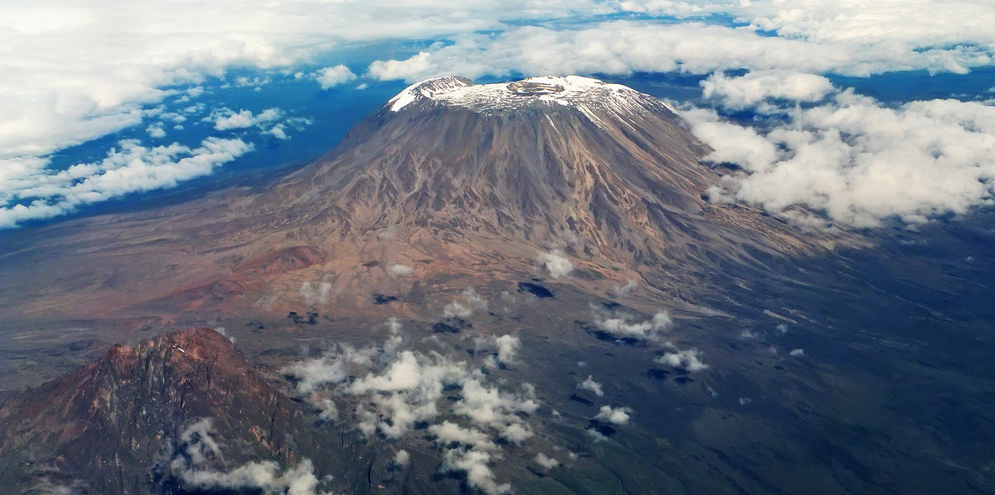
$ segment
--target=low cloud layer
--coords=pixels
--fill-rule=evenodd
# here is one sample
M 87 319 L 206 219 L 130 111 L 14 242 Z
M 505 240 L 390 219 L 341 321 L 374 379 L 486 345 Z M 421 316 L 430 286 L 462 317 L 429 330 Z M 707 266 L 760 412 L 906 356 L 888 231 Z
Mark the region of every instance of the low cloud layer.
M 370 65 L 370 76 L 381 79 L 403 79 L 410 82 L 448 74 L 460 74 L 468 76 L 523 74 L 629 74 L 633 72 L 682 72 L 700 74 L 745 68 L 757 70 L 790 70 L 816 74 L 833 73 L 862 76 L 900 70 L 917 70 L 964 72 L 969 68 L 987 65 L 992 61 L 992 48 L 983 46 L 936 46 L 928 33 L 919 33 L 919 38 L 904 44 L 873 44 L 853 38 L 821 37 L 814 32 L 799 36 L 768 36 L 750 29 L 717 25 L 691 20 L 681 23 L 659 23 L 647 20 L 624 20 L 584 24 L 568 29 L 528 26 L 511 29 L 495 34 L 467 34 L 456 38 L 455 42 L 405 59 L 377 61 Z M 985 28 L 986 33 L 979 36 L 988 42 L 995 41 L 995 29 Z M 821 27 L 832 27 L 829 19 Z M 542 51 L 529 49 L 541 45 Z
M 320 482 L 315 474 L 312 462 L 305 458 L 296 466 L 284 469 L 275 461 L 253 461 L 229 470 L 219 469 L 214 465 L 225 463 L 222 448 L 213 427 L 213 419 L 203 418 L 185 429 L 178 440 L 181 448 L 169 465 L 173 473 L 187 490 L 210 490 L 214 491 L 251 490 L 266 495 L 332 495 L 318 489 Z
M 165 146 L 148 147 L 135 140 L 120 141 L 118 148 L 112 149 L 104 159 L 98 162 L 74 165 L 63 171 L 55 172 L 46 168 L 47 162 L 42 159 L 31 163 L 0 162 L 0 203 L 15 204 L 0 208 L 0 229 L 12 227 L 23 221 L 49 218 L 73 211 L 79 207 L 137 192 L 143 192 L 176 186 L 180 182 L 212 173 L 215 168 L 231 161 L 253 149 L 253 145 L 238 139 L 212 138 L 203 140 L 198 148 L 192 148 L 175 143 Z
M 948 213 L 961 214 L 979 206 L 992 204 L 995 193 L 995 107 L 985 103 L 950 100 L 914 101 L 891 109 L 872 99 L 843 90 L 826 103 L 812 107 L 786 107 L 779 110 L 788 122 L 764 132 L 727 122 L 709 110 L 687 110 L 683 116 L 693 124 L 695 134 L 716 150 L 708 160 L 737 164 L 743 171 L 727 177 L 721 185 L 708 191 L 711 202 L 737 200 L 762 205 L 766 210 L 808 225 L 823 225 L 828 221 L 860 227 L 876 227 L 884 218 L 897 217 L 908 223 L 921 223 L 934 216 Z M 797 205 L 816 212 L 816 216 L 793 208 Z
M 527 419 L 539 407 L 533 386 L 527 383 L 512 387 L 493 382 L 484 371 L 488 368 L 487 361 L 477 364 L 450 359 L 437 353 L 423 353 L 406 348 L 406 339 L 396 319 L 387 323 L 392 335 L 381 345 L 363 348 L 340 345 L 321 357 L 297 363 L 283 369 L 283 373 L 298 380 L 297 387 L 321 411 L 327 410 L 329 400 L 340 411 L 344 411 L 344 404 L 355 404 L 348 415 L 339 414 L 340 420 L 354 421 L 363 436 L 396 439 L 418 434 L 435 442 L 443 451 L 442 471 L 464 473 L 468 487 L 493 495 L 507 492 L 511 486 L 497 481 L 490 464 L 501 454 L 500 441 L 507 445 L 520 444 L 535 435 Z M 505 364 L 513 362 L 519 342 L 517 338 L 507 335 L 483 340 L 477 344 L 496 350 L 489 358 Z M 417 423 L 428 424 L 424 429 L 414 427 Z

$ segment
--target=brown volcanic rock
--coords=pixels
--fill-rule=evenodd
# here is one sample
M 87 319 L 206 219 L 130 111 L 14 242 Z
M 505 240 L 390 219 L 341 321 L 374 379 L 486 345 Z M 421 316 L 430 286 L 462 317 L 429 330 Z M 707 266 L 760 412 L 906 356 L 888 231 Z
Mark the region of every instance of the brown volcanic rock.
M 146 340 L 134 348 L 116 345 L 99 361 L 37 388 L 16 395 L 0 405 L 0 483 L 7 493 L 52 485 L 73 486 L 83 493 L 124 494 L 164 493 L 178 488 L 169 467 L 183 429 L 202 418 L 212 418 L 215 431 L 227 449 L 219 470 L 253 460 L 274 459 L 289 466 L 313 456 L 318 469 L 342 469 L 344 450 L 324 448 L 333 441 L 330 434 L 317 432 L 299 404 L 289 399 L 221 335 L 210 329 L 193 329 Z M 335 444 L 341 448 L 343 439 L 335 439 Z

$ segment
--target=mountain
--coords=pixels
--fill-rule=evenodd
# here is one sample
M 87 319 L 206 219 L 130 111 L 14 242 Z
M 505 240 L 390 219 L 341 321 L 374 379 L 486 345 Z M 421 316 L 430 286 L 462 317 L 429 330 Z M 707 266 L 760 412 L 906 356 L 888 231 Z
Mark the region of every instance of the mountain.
M 401 263 L 432 257 L 448 272 L 486 266 L 488 272 L 531 272 L 537 253 L 560 248 L 590 276 L 625 284 L 627 277 L 649 277 L 658 272 L 711 264 L 708 254 L 746 262 L 756 251 L 784 253 L 805 251 L 813 246 L 794 232 L 749 210 L 716 208 L 702 198 L 708 188 L 718 183 L 718 175 L 698 161 L 711 150 L 698 141 L 666 103 L 623 86 L 579 77 L 541 77 L 505 84 L 474 85 L 464 78 L 449 77 L 421 82 L 405 90 L 357 128 L 332 155 L 287 177 L 268 193 L 253 197 L 242 209 L 271 213 L 275 226 L 290 220 L 287 236 L 317 244 L 337 257 L 385 236 L 395 239 L 380 257 Z
M 190 485 L 183 476 L 183 471 L 229 470 L 248 465 L 266 467 L 260 461 L 270 460 L 290 467 L 306 462 L 325 472 L 332 470 L 345 482 L 363 480 L 365 476 L 344 472 L 345 460 L 361 457 L 363 449 L 314 428 L 304 405 L 291 401 L 271 380 L 268 373 L 247 361 L 225 337 L 210 329 L 192 329 L 147 340 L 134 347 L 115 345 L 100 360 L 41 386 L 8 397 L 0 406 L 0 481 L 5 493 L 57 493 L 116 494 L 183 493 Z
M 228 190 L 174 206 L 68 221 L 9 234 L 0 253 L 0 447 L 0 487 L 13 493 L 301 494 L 336 493 L 708 494 L 767 493 L 874 494 L 989 493 L 994 485 L 991 440 L 995 438 L 991 280 L 995 278 L 995 224 L 988 213 L 906 229 L 855 233 L 800 230 L 743 205 L 710 203 L 702 198 L 721 175 L 699 161 L 708 151 L 665 103 L 621 86 L 576 77 L 544 78 L 477 86 L 462 78 L 441 78 L 410 86 L 355 128 L 329 155 L 258 187 Z M 136 347 L 106 345 L 143 339 Z
M 409 280 L 431 285 L 453 279 L 559 277 L 572 265 L 572 284 L 592 294 L 613 293 L 613 289 L 642 281 L 631 297 L 648 301 L 708 290 L 699 281 L 701 273 L 728 264 L 757 265 L 772 257 L 820 253 L 839 239 L 800 232 L 743 205 L 713 205 L 702 198 L 720 175 L 698 161 L 708 152 L 666 103 L 626 87 L 575 76 L 532 78 L 507 84 L 476 85 L 458 76 L 429 80 L 408 88 L 359 125 L 328 156 L 275 182 L 252 190 L 231 190 L 200 201 L 140 213 L 85 219 L 25 234 L 1 257 L 0 286 L 10 289 L 0 300 L 0 308 L 27 315 L 109 315 L 130 311 L 137 318 L 164 308 L 177 311 L 205 308 L 242 312 L 264 297 L 276 297 L 278 310 L 287 310 L 287 300 L 301 300 L 303 282 L 342 296 L 341 305 L 363 311 L 373 307 L 371 293 L 411 291 Z

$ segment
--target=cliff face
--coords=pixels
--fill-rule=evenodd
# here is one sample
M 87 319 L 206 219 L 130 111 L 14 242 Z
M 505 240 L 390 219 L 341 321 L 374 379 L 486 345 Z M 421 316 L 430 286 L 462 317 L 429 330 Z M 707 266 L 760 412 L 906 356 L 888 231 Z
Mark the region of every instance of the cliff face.
M 210 329 L 194 329 L 158 337 L 133 347 L 115 345 L 102 359 L 52 382 L 9 398 L 0 408 L 0 484 L 15 493 L 70 487 L 79 493 L 112 494 L 182 493 L 186 485 L 181 472 L 189 467 L 227 471 L 250 461 L 271 460 L 292 467 L 309 458 L 318 469 L 334 469 L 339 476 L 350 446 L 315 428 L 302 405 L 289 400 L 260 370 L 245 359 L 226 338 Z M 220 447 L 196 466 L 190 464 L 188 451 L 195 440 L 204 441 L 209 437 Z

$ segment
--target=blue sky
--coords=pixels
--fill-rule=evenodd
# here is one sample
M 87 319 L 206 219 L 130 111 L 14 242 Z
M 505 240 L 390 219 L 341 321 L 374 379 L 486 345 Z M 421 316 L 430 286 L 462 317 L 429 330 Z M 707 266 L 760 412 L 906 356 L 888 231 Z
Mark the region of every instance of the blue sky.
M 891 217 L 916 225 L 939 215 L 964 213 L 991 202 L 995 172 L 995 71 L 995 7 L 986 1 L 882 0 L 822 1 L 504 1 L 294 1 L 128 1 L 0 3 L 0 228 L 97 210 L 100 205 L 203 183 L 222 185 L 236 180 L 240 173 L 311 159 L 334 146 L 349 127 L 409 83 L 449 73 L 489 81 L 532 75 L 563 74 L 595 75 L 673 99 L 697 136 L 717 150 L 709 161 L 735 163 L 740 169 L 708 192 L 712 201 L 747 201 L 801 225 L 822 226 L 831 223 L 870 228 Z

